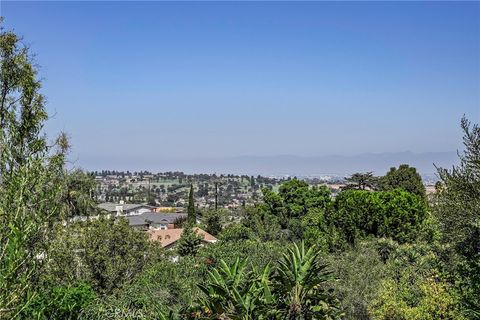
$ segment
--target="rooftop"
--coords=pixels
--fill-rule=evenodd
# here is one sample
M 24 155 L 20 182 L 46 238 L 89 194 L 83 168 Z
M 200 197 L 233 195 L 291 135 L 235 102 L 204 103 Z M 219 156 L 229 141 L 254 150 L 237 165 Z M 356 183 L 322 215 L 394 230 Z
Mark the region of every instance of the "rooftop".
M 164 223 L 168 224 L 173 223 L 178 219 L 187 217 L 187 214 L 183 213 L 162 213 L 150 212 L 146 212 L 138 215 L 126 217 L 128 219 L 131 226 L 138 226 L 145 225 L 151 223 Z
M 123 206 L 123 211 L 129 211 L 134 210 L 140 208 L 151 208 L 151 209 L 155 208 L 155 207 L 143 204 L 132 204 L 126 203 L 122 204 L 116 203 L 107 202 L 98 204 L 98 208 L 111 212 L 116 212 L 117 210 L 117 206 Z
M 183 232 L 184 228 L 175 228 L 177 229 L 157 230 L 151 230 L 147 231 L 149 236 L 150 240 L 160 242 L 163 248 L 168 247 L 172 245 L 179 240 Z M 203 241 L 206 242 L 212 243 L 217 241 L 217 238 L 205 231 L 197 227 L 192 228 L 198 235 L 203 236 Z

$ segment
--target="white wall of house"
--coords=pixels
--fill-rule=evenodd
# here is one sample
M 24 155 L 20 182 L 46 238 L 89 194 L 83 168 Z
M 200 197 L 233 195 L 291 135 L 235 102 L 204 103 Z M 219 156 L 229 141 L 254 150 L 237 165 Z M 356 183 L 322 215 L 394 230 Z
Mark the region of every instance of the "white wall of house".
M 126 211 L 122 209 L 119 208 L 124 206 L 117 206 L 117 215 L 124 216 L 134 216 L 139 215 L 143 213 L 151 212 L 151 208 L 145 207 L 141 207 L 134 210 L 130 210 Z
M 140 208 L 136 210 L 135 209 L 135 213 L 140 214 L 148 212 L 151 212 L 151 209 L 149 208 Z
M 166 222 L 161 222 L 159 223 L 154 223 L 150 224 L 150 229 L 155 230 L 155 229 L 158 230 L 158 229 L 161 230 L 167 230 L 168 228 L 168 223 Z

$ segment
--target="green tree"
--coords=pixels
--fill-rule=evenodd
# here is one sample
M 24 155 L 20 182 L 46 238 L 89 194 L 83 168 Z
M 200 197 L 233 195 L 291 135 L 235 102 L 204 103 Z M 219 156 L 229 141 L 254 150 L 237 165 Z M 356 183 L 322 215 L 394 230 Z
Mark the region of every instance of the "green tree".
M 301 223 L 302 237 L 308 245 L 315 245 L 324 250 L 343 247 L 345 243 L 335 227 L 334 223 L 329 220 L 328 211 L 318 208 L 313 208 L 300 220 Z
M 108 295 L 130 281 L 147 266 L 159 259 L 161 251 L 157 243 L 149 241 L 145 233 L 130 227 L 126 219 L 114 219 L 101 218 L 93 221 L 76 223 L 65 227 L 59 227 L 49 250 L 49 259 L 43 271 L 42 280 L 45 286 L 68 285 L 79 282 L 85 282 L 90 284 L 96 292 L 103 296 Z
M 69 217 L 95 215 L 97 212 L 96 204 L 94 198 L 94 194 L 97 184 L 94 179 L 93 175 L 86 173 L 78 169 L 71 172 L 67 172 L 64 181 L 65 185 L 65 190 L 62 201 L 67 205 L 67 210 Z
M 270 270 L 269 266 L 265 266 L 263 270 L 259 273 L 247 267 L 248 260 L 240 260 L 238 257 L 235 262 L 230 266 L 222 260 L 218 267 L 209 272 L 205 284 L 199 284 L 199 288 L 204 292 L 205 298 L 200 299 L 199 306 L 197 310 L 201 317 L 205 315 L 212 319 L 217 319 L 221 318 L 230 319 L 242 319 L 246 320 L 261 319 L 267 319 L 267 314 L 272 311 L 267 306 L 273 306 L 274 299 L 271 292 Z
M 20 318 L 25 319 L 78 319 L 83 310 L 93 303 L 96 298 L 96 294 L 89 284 L 80 283 L 75 285 L 63 287 L 64 286 L 59 286 L 51 288 L 44 288 L 42 294 L 35 297 L 32 302 L 22 313 Z
M 289 223 L 288 219 L 295 218 L 300 218 L 307 214 L 308 210 L 315 208 L 327 209 L 331 201 L 330 197 L 331 195 L 330 190 L 325 186 L 311 187 L 304 181 L 296 179 L 291 179 L 280 186 L 278 194 L 266 188 L 262 189 L 264 202 L 263 208 L 278 218 L 283 228 L 287 228 Z
M 414 194 L 397 189 L 387 192 L 378 192 L 379 199 L 382 204 L 382 219 L 378 223 L 379 237 L 390 237 L 401 243 L 411 241 L 415 241 L 424 223 L 428 216 L 428 209 L 422 198 Z
M 347 190 L 342 192 L 336 197 L 335 204 L 335 209 L 329 218 L 343 234 L 348 242 L 353 244 L 358 239 L 371 235 L 378 237 L 391 237 L 396 240 L 402 242 L 414 240 L 422 225 L 427 215 L 427 208 L 424 201 L 420 197 L 402 190 L 396 189 L 392 191 L 378 192 L 371 192 L 360 190 Z
M 448 319 L 453 319 L 460 320 L 465 319 L 455 309 L 455 304 L 458 302 L 452 294 L 448 284 L 433 277 L 416 281 L 412 283 L 410 277 L 405 277 L 397 281 L 390 279 L 386 280 L 382 283 L 379 295 L 374 301 L 371 313 L 374 319 L 382 320 L 399 319 L 423 319 L 427 320 Z
M 347 183 L 344 187 L 344 189 L 349 189 L 366 190 L 367 188 L 371 190 L 376 188 L 377 182 L 377 178 L 373 176 L 373 172 L 368 172 L 364 173 L 355 173 L 349 177 L 345 179 Z
M 0 318 L 13 318 L 32 301 L 35 296 L 33 285 L 44 255 L 51 225 L 64 212 L 60 201 L 63 190 L 61 181 L 64 172 L 65 154 L 68 148 L 68 142 L 65 135 L 60 135 L 53 145 L 49 145 L 46 138 L 42 133 L 43 124 L 48 119 L 44 96 L 39 92 L 41 83 L 37 76 L 37 70 L 29 50 L 17 35 L 2 28 L 3 20 L 0 20 L 0 233 Z
M 115 220 L 105 219 L 99 219 L 88 224 L 83 231 L 83 244 L 85 252 L 84 261 L 88 274 L 91 275 L 91 283 L 97 291 L 106 294 L 110 293 L 115 289 L 120 287 L 125 283 L 132 280 L 145 266 L 157 257 L 157 249 L 156 245 L 148 240 L 146 234 L 130 227 L 126 219 Z
M 256 238 L 262 241 L 267 241 L 278 240 L 282 237 L 282 233 L 280 231 L 281 228 L 278 217 L 271 214 L 267 211 L 262 209 L 262 208 L 250 206 L 243 209 L 244 216 L 241 222 L 245 227 L 249 228 Z
M 209 267 L 216 266 L 220 260 L 224 260 L 229 265 L 233 264 L 238 257 L 242 260 L 249 258 L 248 259 L 251 265 L 258 269 L 263 269 L 268 263 L 272 267 L 276 266 L 285 251 L 285 244 L 277 241 L 269 241 L 267 242 L 255 240 L 242 240 L 235 241 L 224 241 L 224 240 L 204 246 L 199 252 L 199 256 L 202 261 L 208 261 Z
M 427 197 L 426 196 L 426 191 L 420 175 L 416 170 L 417 169 L 406 164 L 401 164 L 398 168 L 392 167 L 388 173 L 380 179 L 380 189 L 386 191 L 392 190 L 398 188 L 402 189 L 406 191 L 414 194 L 423 198 Z
M 445 275 L 438 271 L 438 267 L 441 266 L 434 246 L 418 242 L 414 243 L 408 243 L 392 247 L 389 256 L 385 261 L 385 265 L 388 277 L 382 280 L 377 294 L 370 302 L 370 315 L 375 319 L 424 319 L 428 320 L 441 319 L 466 319 L 459 312 L 458 307 L 460 300 L 452 286 L 445 280 Z
M 193 300 L 198 298 L 201 294 L 197 286 L 197 282 L 201 283 L 206 269 L 193 257 L 185 257 L 175 262 L 169 260 L 168 253 L 164 258 L 146 268 L 129 283 L 112 295 L 105 297 L 99 297 L 95 302 L 84 307 L 81 319 L 89 320 L 94 319 L 160 319 L 167 319 L 176 320 L 180 319 L 179 312 L 191 305 Z M 172 314 L 170 318 L 167 318 L 171 310 Z
M 197 307 L 190 314 L 191 318 L 210 319 L 332 319 L 340 317 L 337 305 L 338 303 L 332 293 L 327 289 L 326 284 L 331 278 L 330 272 L 326 270 L 326 266 L 320 262 L 319 252 L 312 247 L 305 251 L 303 243 L 299 246 L 295 245 L 289 249 L 277 266 L 272 268 L 269 263 L 260 268 L 249 266 L 248 259 L 237 258 L 233 263 L 229 264 L 222 260 L 216 268 L 209 272 L 205 283 L 200 284 L 199 288 L 204 292 L 204 297 L 197 300 Z
M 196 223 L 196 217 L 194 199 L 194 193 L 193 184 L 191 184 L 190 187 L 188 202 L 188 206 L 187 210 L 188 216 L 188 222 L 193 225 Z
M 480 241 L 480 128 L 477 123 L 473 125 L 464 117 L 461 122 L 461 126 L 464 132 L 463 142 L 465 151 L 460 156 L 460 164 L 451 170 L 439 168 L 438 173 L 441 180 L 441 185 L 434 199 L 434 213 L 439 222 L 442 233 L 445 263 L 462 297 L 462 304 L 466 316 L 473 318 L 480 318 L 480 267 L 479 245 Z
M 224 228 L 221 233 L 219 237 L 222 241 L 230 242 L 234 242 L 247 240 L 255 238 L 255 235 L 254 235 L 252 230 L 244 225 L 240 223 L 233 223 Z
M 339 317 L 340 313 L 337 307 L 338 302 L 333 295 L 332 291 L 327 288 L 326 283 L 333 279 L 331 271 L 327 270 L 327 265 L 321 262 L 320 256 L 320 252 L 313 246 L 306 250 L 303 242 L 298 246 L 295 244 L 285 253 L 282 261 L 280 261 L 274 280 L 274 294 L 278 297 L 277 308 L 283 319 L 290 319 L 294 320 L 307 319 L 331 319 Z
M 225 214 L 220 210 L 208 210 L 203 216 L 203 221 L 205 225 L 205 231 L 215 236 L 216 236 L 221 232 L 223 228 L 222 223 L 222 216 Z
M 346 250 L 333 254 L 327 255 L 326 260 L 330 266 L 336 281 L 330 283 L 334 289 L 335 295 L 341 300 L 341 308 L 345 314 L 343 319 L 360 320 L 368 320 L 372 319 L 369 308 L 372 300 L 377 297 L 378 292 L 383 280 L 388 279 L 390 275 L 387 272 L 387 268 L 386 264 L 379 254 L 380 250 L 379 242 L 388 240 L 382 239 L 375 239 L 371 240 L 358 242 L 356 246 L 346 248 Z M 390 240 L 389 242 L 396 243 Z
M 158 205 L 157 204 L 155 197 L 149 193 L 147 197 L 147 204 L 154 207 Z
M 197 233 L 192 227 L 191 225 L 187 225 L 183 230 L 182 234 L 176 245 L 177 251 L 180 256 L 188 256 L 190 255 L 195 256 L 200 248 L 202 241 L 202 236 Z

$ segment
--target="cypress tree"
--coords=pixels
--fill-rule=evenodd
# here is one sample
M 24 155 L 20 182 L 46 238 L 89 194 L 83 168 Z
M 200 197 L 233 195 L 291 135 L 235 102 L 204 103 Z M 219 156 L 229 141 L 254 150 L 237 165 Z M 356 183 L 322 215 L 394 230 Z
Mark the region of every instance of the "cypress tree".
M 218 182 L 215 182 L 215 210 L 218 210 Z
M 187 207 L 188 218 L 188 222 L 191 224 L 195 224 L 196 222 L 196 218 L 195 209 L 194 205 L 193 184 L 191 184 L 189 195 L 188 208 Z

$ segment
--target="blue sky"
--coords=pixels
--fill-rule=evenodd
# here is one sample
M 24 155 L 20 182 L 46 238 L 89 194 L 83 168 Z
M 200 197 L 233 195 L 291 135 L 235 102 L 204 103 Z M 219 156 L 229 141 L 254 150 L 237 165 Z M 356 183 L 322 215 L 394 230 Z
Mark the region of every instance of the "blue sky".
M 176 2 L 1 2 L 1 11 L 6 26 L 21 34 L 36 54 L 52 119 L 46 128 L 50 134 L 64 130 L 72 137 L 72 159 L 80 166 L 97 169 L 99 163 L 130 167 L 144 159 L 184 159 L 244 156 L 296 155 L 309 156 L 340 154 L 349 155 L 367 152 L 426 151 L 453 151 L 461 147 L 460 117 L 464 114 L 477 123 L 480 119 L 480 3 L 434 2 Z

